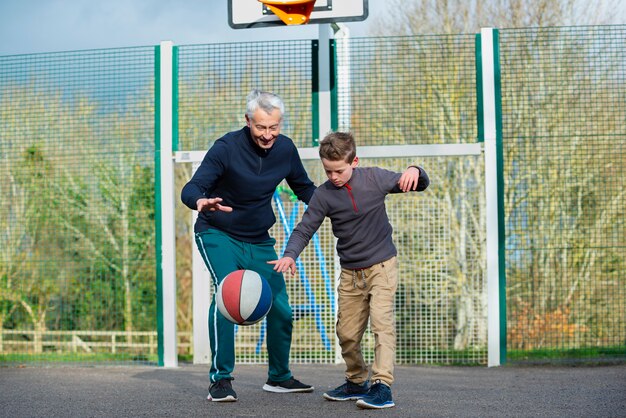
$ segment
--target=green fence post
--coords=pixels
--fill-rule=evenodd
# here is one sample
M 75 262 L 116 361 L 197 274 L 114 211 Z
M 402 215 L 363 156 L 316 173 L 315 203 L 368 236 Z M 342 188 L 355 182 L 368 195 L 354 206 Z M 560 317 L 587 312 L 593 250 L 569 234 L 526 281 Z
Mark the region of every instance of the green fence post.
M 487 282 L 488 304 L 488 366 L 498 366 L 506 362 L 506 307 L 505 292 L 506 288 L 504 232 L 502 129 L 500 71 L 499 60 L 498 33 L 496 29 L 483 28 L 477 40 L 476 58 L 480 65 L 477 75 L 477 93 L 479 97 L 479 141 L 484 142 L 487 227 Z
M 155 46 L 154 83 L 155 107 L 154 113 L 155 133 L 155 162 L 154 166 L 155 184 L 155 236 L 156 282 L 157 330 L 158 360 L 158 366 L 163 366 L 163 298 L 162 271 L 161 266 L 162 262 L 161 245 L 162 241 L 161 222 L 162 217 L 161 208 L 161 196 L 160 191 L 161 187 L 160 168 L 160 162 L 161 158 L 160 151 L 160 109 L 161 105 L 160 100 L 160 59 L 161 51 L 160 46 Z
M 317 146 L 320 139 L 328 133 L 332 128 L 332 119 L 331 114 L 332 110 L 331 89 L 332 71 L 331 62 L 331 29 L 330 24 L 319 24 L 318 46 L 317 67 L 318 71 L 317 76 L 318 81 L 317 102 L 317 107 L 313 110 L 318 112 L 317 116 L 318 124 L 317 136 L 313 140 L 313 146 Z
M 331 119 L 331 129 L 335 132 L 338 128 L 338 115 L 339 111 L 338 106 L 338 91 L 336 83 L 337 83 L 337 47 L 335 39 L 331 39 L 329 42 L 329 61 L 330 69 L 329 67 L 330 85 L 330 103 L 331 109 L 330 113 Z
M 159 365 L 166 367 L 177 367 L 176 306 L 175 251 L 174 208 L 173 147 L 175 105 L 173 86 L 176 82 L 173 61 L 173 47 L 171 41 L 163 41 L 157 48 L 155 58 L 155 160 L 156 248 L 157 272 L 157 303 L 158 345 Z
M 320 134 L 319 131 L 319 88 L 320 90 L 319 81 L 319 40 L 312 40 L 311 49 L 311 64 L 312 80 L 311 78 L 312 96 L 311 110 L 312 116 L 312 141 L 311 146 L 315 147 L 319 145 Z

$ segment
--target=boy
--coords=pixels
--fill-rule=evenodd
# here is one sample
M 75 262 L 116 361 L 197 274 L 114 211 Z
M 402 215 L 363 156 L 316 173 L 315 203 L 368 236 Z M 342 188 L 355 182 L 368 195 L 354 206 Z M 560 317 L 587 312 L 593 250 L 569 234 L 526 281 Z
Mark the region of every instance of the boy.
M 325 398 L 332 401 L 356 400 L 360 408 L 387 408 L 395 406 L 391 393 L 396 345 L 394 303 L 397 281 L 396 249 L 392 239 L 392 227 L 388 219 L 384 203 L 386 194 L 425 190 L 429 184 L 429 178 L 422 168 L 413 165 L 401 174 L 375 167 L 357 168 L 358 160 L 354 138 L 350 133 L 335 132 L 327 135 L 320 144 L 319 153 L 324 169 L 329 180 L 316 189 L 302 218 L 290 237 L 282 258 L 271 262 L 277 272 L 296 271 L 295 261 L 327 216 L 331 219 L 333 232 L 337 239 L 337 250 L 342 268 L 338 290 L 338 310 L 337 333 L 346 365 L 346 383 L 323 394 Z M 371 388 L 368 384 L 368 370 L 361 351 L 361 341 L 369 318 L 375 338 L 375 359 L 372 367 Z

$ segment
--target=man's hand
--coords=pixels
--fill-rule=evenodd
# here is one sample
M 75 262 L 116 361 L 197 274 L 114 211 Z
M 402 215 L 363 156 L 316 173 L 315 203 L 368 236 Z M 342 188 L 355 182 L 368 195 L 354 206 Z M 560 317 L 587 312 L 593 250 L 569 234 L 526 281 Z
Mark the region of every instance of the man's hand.
M 215 198 L 202 198 L 197 200 L 197 212 L 216 211 L 231 212 L 233 211 L 232 207 L 221 205 L 222 198 L 217 197 Z
M 411 166 L 403 173 L 398 183 L 399 187 L 403 192 L 414 191 L 417 189 L 420 171 L 415 167 Z
M 278 260 L 268 261 L 268 264 L 273 264 L 274 266 L 273 270 L 278 271 L 276 272 L 284 273 L 290 270 L 292 275 L 294 275 L 296 271 L 296 264 L 294 259 L 290 257 L 284 257 Z

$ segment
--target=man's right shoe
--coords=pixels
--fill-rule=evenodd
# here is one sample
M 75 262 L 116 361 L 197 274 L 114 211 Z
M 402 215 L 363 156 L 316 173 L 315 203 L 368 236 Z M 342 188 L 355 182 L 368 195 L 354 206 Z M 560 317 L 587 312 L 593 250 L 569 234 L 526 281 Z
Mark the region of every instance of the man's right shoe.
M 232 388 L 231 381 L 233 379 L 221 379 L 216 382 L 211 384 L 209 388 L 209 394 L 207 398 L 209 401 L 218 402 L 232 402 L 237 401 L 237 396 L 235 392 Z
M 356 404 L 359 408 L 366 409 L 378 409 L 394 407 L 395 403 L 393 401 L 390 387 L 378 380 L 371 387 L 367 394 L 357 401 Z
M 344 384 L 338 387 L 323 394 L 324 398 L 331 401 L 344 401 L 357 400 L 362 399 L 364 395 L 368 393 L 368 389 L 369 389 L 367 381 L 359 385 L 348 380 Z
M 314 388 L 311 386 L 303 383 L 292 377 L 287 380 L 279 382 L 273 381 L 269 378 L 263 387 L 263 390 L 270 392 L 277 393 L 308 392 L 313 392 Z

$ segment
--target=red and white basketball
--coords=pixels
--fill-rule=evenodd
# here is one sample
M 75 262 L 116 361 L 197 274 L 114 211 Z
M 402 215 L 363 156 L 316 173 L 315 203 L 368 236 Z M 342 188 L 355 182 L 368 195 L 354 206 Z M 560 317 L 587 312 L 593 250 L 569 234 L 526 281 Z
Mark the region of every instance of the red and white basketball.
M 218 286 L 215 298 L 218 310 L 231 322 L 240 325 L 252 325 L 262 320 L 269 311 L 272 305 L 272 293 L 268 282 L 256 272 L 251 270 L 237 270 L 230 273 L 222 280 Z

